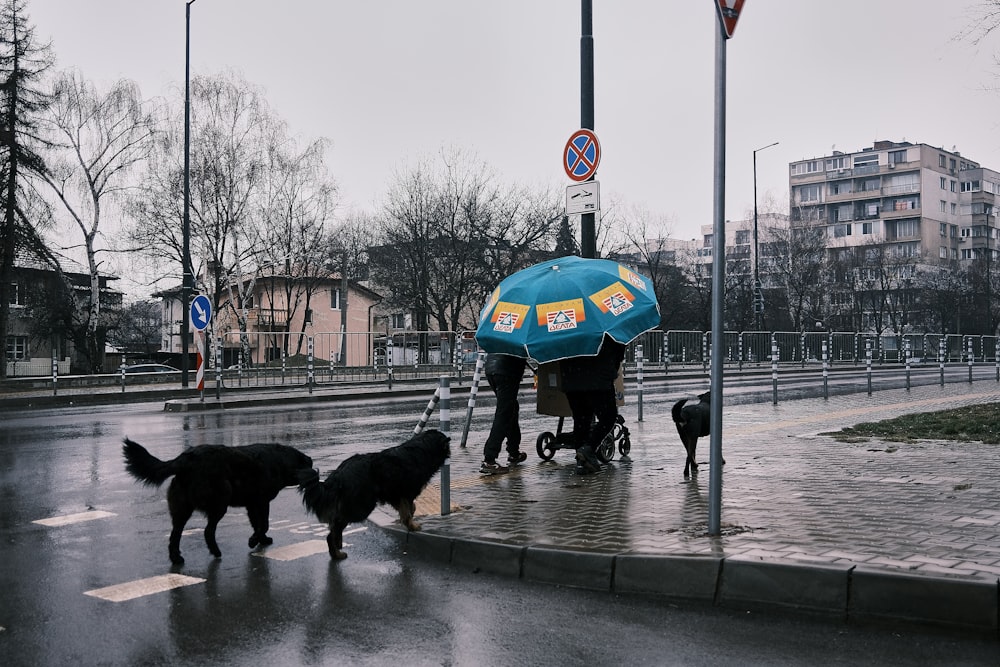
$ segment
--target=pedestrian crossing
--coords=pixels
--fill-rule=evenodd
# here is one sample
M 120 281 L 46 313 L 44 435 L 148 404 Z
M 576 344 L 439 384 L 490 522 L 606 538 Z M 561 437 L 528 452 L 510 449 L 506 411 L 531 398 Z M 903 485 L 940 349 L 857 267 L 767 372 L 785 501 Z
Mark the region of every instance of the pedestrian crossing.
M 251 556 L 286 562 L 328 553 L 328 547 L 325 537 L 329 529 L 325 524 L 279 519 L 271 522 L 271 532 L 282 531 L 290 534 L 317 537 L 322 535 L 323 539 L 310 539 L 278 547 L 271 547 L 251 552 Z M 205 583 L 207 579 L 174 573 L 168 573 L 115 584 L 82 592 L 85 595 L 115 603 L 119 603 L 159 594 L 179 588 Z M 31 523 L 51 528 L 62 528 L 87 522 L 118 516 L 113 512 L 98 510 L 87 511 L 54 516 L 35 520 Z M 344 538 L 365 532 L 367 526 L 360 526 L 344 531 Z M 203 533 L 203 527 L 184 530 L 183 535 Z M 233 518 L 241 517 L 245 523 L 245 515 L 234 514 Z M 351 547 L 351 543 L 345 542 L 344 547 Z

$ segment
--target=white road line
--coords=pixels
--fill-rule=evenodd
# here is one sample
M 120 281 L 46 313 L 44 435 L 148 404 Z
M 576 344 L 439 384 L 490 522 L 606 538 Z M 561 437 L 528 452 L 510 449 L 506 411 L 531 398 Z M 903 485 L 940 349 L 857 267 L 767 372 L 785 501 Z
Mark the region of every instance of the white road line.
M 115 516 L 115 513 L 104 511 L 96 511 L 90 511 L 36 520 L 31 523 L 52 527 L 58 527 L 108 517 Z
M 185 586 L 204 583 L 205 579 L 171 573 L 84 592 L 84 594 L 113 602 L 120 602 L 158 593 Z
M 289 561 L 322 553 L 328 553 L 328 543 L 324 540 L 310 540 L 286 546 L 251 552 L 255 556 L 281 561 Z M 346 530 L 343 534 L 347 536 L 365 531 L 367 527 L 362 527 Z M 345 542 L 344 547 L 352 546 Z
M 287 546 L 275 548 L 270 548 L 265 551 L 260 551 L 252 552 L 252 555 L 280 561 L 289 561 L 305 557 L 328 552 L 327 544 L 325 540 L 311 540 Z

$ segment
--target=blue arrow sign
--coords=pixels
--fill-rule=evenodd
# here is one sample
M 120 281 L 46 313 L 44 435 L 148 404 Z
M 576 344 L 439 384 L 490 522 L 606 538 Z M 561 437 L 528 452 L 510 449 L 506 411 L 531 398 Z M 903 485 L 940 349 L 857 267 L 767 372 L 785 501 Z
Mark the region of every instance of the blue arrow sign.
M 208 297 L 204 295 L 196 295 L 191 303 L 190 313 L 192 325 L 195 329 L 201 331 L 206 329 L 211 319 L 211 311 L 212 313 L 211 303 Z

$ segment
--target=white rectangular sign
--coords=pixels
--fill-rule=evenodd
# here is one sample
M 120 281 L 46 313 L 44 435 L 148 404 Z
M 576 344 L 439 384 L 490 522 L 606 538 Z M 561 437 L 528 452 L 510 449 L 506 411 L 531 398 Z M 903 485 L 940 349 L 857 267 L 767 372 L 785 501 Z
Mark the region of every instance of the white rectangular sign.
M 566 192 L 566 214 L 571 215 L 585 213 L 592 213 L 600 210 L 599 197 L 599 181 L 587 181 L 581 183 L 568 186 Z

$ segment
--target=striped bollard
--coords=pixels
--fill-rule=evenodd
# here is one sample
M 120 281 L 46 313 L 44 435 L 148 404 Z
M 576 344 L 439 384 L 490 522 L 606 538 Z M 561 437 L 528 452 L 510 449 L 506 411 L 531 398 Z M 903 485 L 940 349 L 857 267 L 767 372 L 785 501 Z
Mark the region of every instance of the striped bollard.
M 772 378 L 773 404 L 778 405 L 778 347 L 776 342 L 776 338 L 773 335 L 771 340 Z
M 440 386 L 435 389 L 434 394 L 428 403 L 423 414 L 419 419 L 413 431 L 414 436 L 420 434 L 425 428 L 434 409 L 438 404 L 441 398 Z
M 485 362 L 486 352 L 479 352 L 473 374 L 467 407 L 467 413 L 460 446 L 466 448 L 474 408 L 476 403 L 479 385 Z
M 313 355 L 314 351 L 314 341 L 312 336 L 307 336 L 307 383 L 308 391 L 311 395 L 313 391 L 314 373 L 314 359 Z
M 939 343 L 939 348 L 938 355 L 940 375 L 940 386 L 944 388 L 945 380 L 945 338 L 943 333 Z
M 450 377 L 442 374 L 439 387 L 441 396 L 441 403 L 439 415 L 440 429 L 446 436 L 450 437 Z M 450 515 L 450 457 L 445 459 L 440 471 L 441 503 L 441 515 Z
M 867 385 L 867 391 L 869 398 L 872 394 L 872 359 L 873 357 L 872 342 L 869 338 L 866 342 L 866 363 Z
M 967 348 L 968 352 L 968 382 L 971 384 L 973 381 L 973 365 L 974 359 L 973 344 L 972 337 L 968 337 L 968 344 Z
M 905 344 L 905 366 L 906 388 L 908 392 L 911 388 L 911 364 L 912 358 L 911 341 L 906 339 Z
M 221 400 L 222 372 L 222 337 L 216 337 L 215 356 L 215 377 L 216 399 Z
M 52 353 L 52 382 L 53 396 L 57 395 L 58 367 L 58 354 L 56 348 L 53 346 Z M 1000 375 L 998 375 L 998 380 L 1000 380 Z M 1000 374 L 1000 370 L 998 370 L 998 374 Z M 999 364 L 997 368 L 1000 368 Z
M 828 384 L 829 372 L 828 345 L 825 339 L 822 343 L 822 368 L 823 386 L 824 400 L 829 398 Z
M 643 422 L 643 348 L 642 344 L 636 344 L 636 351 L 637 375 L 637 418 L 638 422 Z

